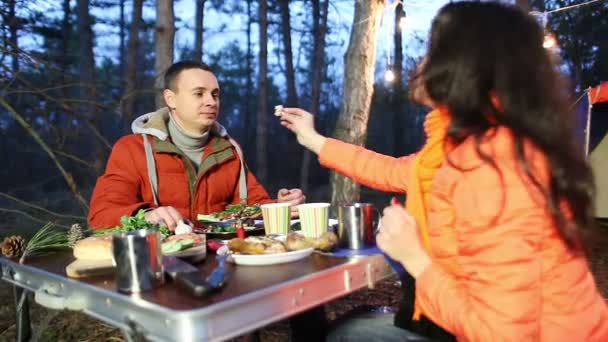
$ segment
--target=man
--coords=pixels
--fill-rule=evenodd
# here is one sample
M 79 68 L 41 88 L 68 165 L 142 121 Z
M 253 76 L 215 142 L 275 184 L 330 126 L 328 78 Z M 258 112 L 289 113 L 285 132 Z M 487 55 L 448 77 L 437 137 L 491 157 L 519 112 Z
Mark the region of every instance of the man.
M 146 220 L 152 223 L 164 221 L 172 231 L 181 219 L 186 218 L 193 221 L 198 214 L 222 211 L 229 204 L 245 203 L 249 204 L 273 202 L 264 188 L 246 167 L 241 148 L 217 121 L 220 105 L 218 80 L 207 64 L 185 61 L 173 64 L 165 74 L 163 95 L 168 106 L 139 117 L 132 123 L 133 134 L 122 137 L 114 146 L 104 174 L 98 180 L 93 193 L 88 220 L 93 228 L 104 228 L 117 226 L 122 215 L 131 215 L 143 208 L 147 209 Z M 304 202 L 305 197 L 299 189 L 281 189 L 277 196 L 278 202 L 288 202 L 295 206 Z

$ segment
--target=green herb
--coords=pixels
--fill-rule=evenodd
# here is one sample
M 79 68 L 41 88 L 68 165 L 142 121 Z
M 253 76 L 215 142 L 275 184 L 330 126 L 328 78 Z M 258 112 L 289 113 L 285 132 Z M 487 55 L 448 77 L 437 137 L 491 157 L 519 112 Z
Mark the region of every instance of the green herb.
M 120 220 L 121 225 L 113 228 L 95 231 L 93 235 L 102 235 L 122 233 L 142 229 L 155 231 L 159 231 L 162 236 L 166 237 L 172 234 L 171 233 L 167 226 L 163 225 L 153 224 L 146 221 L 145 216 L 145 210 L 141 209 L 133 216 L 122 216 Z
M 27 257 L 43 255 L 52 251 L 53 250 L 58 249 L 69 248 L 68 244 L 67 231 L 56 226 L 52 223 L 47 223 L 29 240 L 21 257 L 19 262 L 23 263 Z
M 215 233 L 235 233 L 236 231 L 236 227 L 233 225 L 211 225 L 208 227 L 208 231 Z

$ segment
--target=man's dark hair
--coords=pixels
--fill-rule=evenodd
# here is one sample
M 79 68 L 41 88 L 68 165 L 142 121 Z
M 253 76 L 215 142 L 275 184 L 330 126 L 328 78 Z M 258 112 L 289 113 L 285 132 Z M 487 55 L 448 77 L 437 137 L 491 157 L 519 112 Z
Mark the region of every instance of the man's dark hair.
M 164 89 L 176 90 L 176 81 L 180 73 L 183 71 L 191 69 L 199 69 L 207 71 L 213 73 L 212 69 L 206 64 L 201 62 L 191 61 L 181 61 L 173 64 L 167 69 L 164 75 Z

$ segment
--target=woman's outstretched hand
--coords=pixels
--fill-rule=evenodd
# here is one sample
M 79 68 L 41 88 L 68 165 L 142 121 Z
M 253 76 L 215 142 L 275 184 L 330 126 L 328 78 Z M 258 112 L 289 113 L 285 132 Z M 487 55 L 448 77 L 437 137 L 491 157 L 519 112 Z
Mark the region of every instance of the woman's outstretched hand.
M 281 124 L 296 134 L 298 142 L 305 147 L 317 154 L 319 154 L 320 151 L 326 138 L 318 133 L 315 129 L 314 124 L 314 116 L 310 113 L 299 108 L 283 108 L 280 114 Z

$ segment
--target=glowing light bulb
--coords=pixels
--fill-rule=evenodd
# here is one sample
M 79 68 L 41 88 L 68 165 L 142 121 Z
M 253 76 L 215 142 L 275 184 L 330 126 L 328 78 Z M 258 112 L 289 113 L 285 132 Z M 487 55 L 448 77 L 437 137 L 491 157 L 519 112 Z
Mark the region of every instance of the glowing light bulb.
M 555 37 L 550 33 L 546 33 L 544 37 L 543 46 L 546 49 L 550 49 L 554 48 L 557 44 Z
M 385 80 L 385 81 L 389 82 L 393 82 L 395 79 L 395 75 L 392 69 L 387 69 L 384 76 Z

